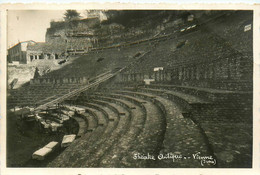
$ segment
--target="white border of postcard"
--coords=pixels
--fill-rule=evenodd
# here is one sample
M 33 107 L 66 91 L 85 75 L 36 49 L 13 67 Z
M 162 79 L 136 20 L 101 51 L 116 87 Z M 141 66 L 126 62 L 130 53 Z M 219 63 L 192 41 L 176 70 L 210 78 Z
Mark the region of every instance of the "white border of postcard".
M 260 89 L 260 54 L 259 50 L 260 46 L 260 5 L 236 4 L 172 4 L 168 3 L 152 4 L 115 3 L 89 3 L 55 4 L 41 3 L 25 4 L 19 3 L 21 4 L 1 4 L 0 35 L 1 40 L 0 49 L 1 58 L 0 61 L 0 81 L 1 79 L 0 88 L 0 104 L 1 102 L 0 110 L 1 148 L 1 175 L 30 175 L 28 174 L 37 175 L 55 175 L 59 174 L 68 175 L 92 175 L 96 174 L 101 175 L 131 175 L 135 174 L 146 175 L 160 175 L 191 174 L 204 175 L 208 174 L 212 175 L 241 174 L 260 174 L 260 126 Z M 253 168 L 241 168 L 237 169 L 231 168 L 216 168 L 212 169 L 192 168 L 187 169 L 183 168 L 164 168 L 153 169 L 149 168 L 138 168 L 140 169 L 133 168 L 129 169 L 123 168 L 6 168 L 6 99 L 6 52 L 7 48 L 6 45 L 7 41 L 6 32 L 6 26 L 7 22 L 6 13 L 7 9 L 12 10 L 45 10 L 82 9 L 162 9 L 160 10 L 167 9 L 182 10 L 186 9 L 207 10 L 221 10 L 219 9 L 228 10 L 237 9 L 246 10 L 254 10 L 254 21 L 253 23 L 254 29 L 253 33 L 254 37 L 254 85 L 253 126 Z

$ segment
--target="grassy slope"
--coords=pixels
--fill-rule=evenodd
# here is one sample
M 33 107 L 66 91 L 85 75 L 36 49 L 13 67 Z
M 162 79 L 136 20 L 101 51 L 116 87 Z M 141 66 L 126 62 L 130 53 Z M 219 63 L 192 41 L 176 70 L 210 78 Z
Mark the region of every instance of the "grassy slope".
M 137 53 L 141 51 L 146 51 L 150 49 L 149 45 L 147 44 L 141 44 L 143 45 L 139 45 L 125 48 L 117 49 L 109 49 L 101 51 L 95 52 L 91 52 L 87 55 L 81 56 L 73 61 L 72 63 L 65 66 L 61 69 L 57 70 L 45 75 L 45 76 L 50 77 L 80 77 L 85 76 L 90 78 L 99 74 L 118 67 L 122 67 L 127 65 L 131 62 L 131 58 Z M 104 58 L 103 60 L 99 61 L 97 60 L 100 58 Z
M 152 48 L 153 52 L 145 57 L 141 63 L 131 68 L 133 71 L 142 72 L 150 70 L 150 71 L 155 67 L 161 67 L 170 68 L 185 64 L 190 63 L 196 64 L 203 60 L 207 61 L 229 57 L 238 51 L 247 54 L 252 55 L 252 31 L 244 32 L 244 25 L 249 24 L 252 20 L 250 12 L 238 12 L 229 16 L 217 19 L 200 28 L 196 31 L 182 35 L 172 38 L 168 38 L 168 40 L 160 42 Z M 177 45 L 185 40 L 187 43 L 180 48 L 176 48 Z M 144 70 L 143 65 L 146 65 Z

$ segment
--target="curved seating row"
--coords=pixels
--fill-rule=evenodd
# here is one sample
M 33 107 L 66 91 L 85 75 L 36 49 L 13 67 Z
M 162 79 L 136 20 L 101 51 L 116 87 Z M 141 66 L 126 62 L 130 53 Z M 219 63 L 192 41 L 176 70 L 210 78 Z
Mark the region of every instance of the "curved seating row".
M 85 133 L 87 129 L 87 125 L 85 121 L 83 121 L 85 120 L 79 117 L 73 116 L 72 118 L 78 123 L 79 127 L 79 129 L 77 135 L 78 137 L 82 137 Z
M 195 95 L 207 100 L 218 101 L 224 101 L 228 98 L 235 96 L 238 94 L 244 96 L 242 95 L 247 95 L 253 93 L 251 92 L 245 91 L 247 92 L 241 91 L 236 91 L 224 90 L 208 88 L 196 87 L 185 86 L 175 85 L 157 84 L 153 84 L 149 85 L 145 85 L 144 87 L 148 88 L 163 89 L 172 90 L 182 92 L 191 95 Z
M 205 98 L 199 98 L 194 94 L 162 86 L 154 88 L 150 85 L 149 87 L 116 89 L 104 92 L 104 91 L 90 95 L 84 101 L 79 103 L 87 109 L 86 113 L 91 115 L 91 111 L 96 114 L 102 113 L 103 117 L 96 116 L 99 123 L 103 121 L 104 125 L 100 125 L 91 133 L 86 133 L 89 135 L 83 137 L 87 140 L 83 140 L 77 142 L 81 145 L 75 154 L 79 152 L 85 155 L 69 165 L 69 162 L 59 164 L 60 166 L 79 167 L 184 167 L 200 167 L 200 161 L 188 158 L 200 151 L 200 155 L 210 155 L 217 159 L 218 163 L 223 166 L 222 154 L 229 151 L 221 145 L 225 143 L 231 144 L 233 140 L 226 137 L 219 139 L 222 144 L 219 144 L 216 139 L 220 137 L 221 132 L 214 133 L 213 131 L 219 123 L 221 127 L 232 129 L 233 126 L 223 125 L 222 121 L 208 123 L 208 120 L 202 121 L 203 117 L 209 117 L 202 111 L 212 110 L 215 102 Z M 132 157 L 137 153 L 144 154 L 148 153 L 155 155 L 171 153 L 186 156 L 187 160 L 183 160 L 174 162 L 170 159 L 152 161 L 148 160 L 136 160 Z M 236 152 L 243 152 L 243 150 L 235 146 Z M 69 153 L 63 153 L 63 158 L 70 155 Z M 205 165 L 205 167 L 217 167 L 214 165 Z M 196 107 L 201 104 L 201 111 Z M 75 150 L 74 146 L 71 150 Z
M 98 110 L 98 111 L 103 113 L 103 116 L 105 116 L 106 123 L 102 126 L 106 127 L 102 134 L 99 137 L 94 143 L 89 143 L 88 149 L 85 152 L 85 154 L 89 156 L 86 158 L 83 166 L 92 166 L 88 163 L 92 157 L 96 157 L 96 153 L 105 142 L 110 136 L 114 131 L 117 126 L 118 122 L 114 122 L 117 118 L 117 116 L 118 114 L 114 112 L 109 108 L 105 107 L 103 108 L 98 105 L 99 104 L 88 103 L 84 103 L 84 106 L 88 106 L 88 108 L 90 108 Z M 109 118 L 113 119 L 115 120 L 109 120 Z M 104 120 L 104 118 L 101 119 Z
M 92 167 L 99 167 L 101 160 L 107 153 L 119 140 L 128 130 L 130 123 L 130 114 L 128 110 L 117 104 L 104 101 L 100 100 L 95 100 L 111 109 L 112 110 L 114 110 L 117 114 L 119 119 L 114 122 L 118 121 L 118 123 L 114 130 L 109 137 L 109 134 L 106 139 L 95 152 L 94 155 L 85 160 L 85 166 Z M 124 116 L 125 117 L 120 117 L 120 116 Z
M 178 152 L 178 154 L 185 155 L 191 155 L 198 150 L 199 147 L 203 150 L 201 152 L 206 155 L 209 152 L 207 146 L 204 141 L 197 126 L 189 118 L 184 118 L 176 103 L 166 98 L 149 93 L 145 92 L 138 92 L 123 90 L 119 90 L 115 93 L 122 94 L 126 94 L 150 100 L 151 101 L 161 108 L 165 115 L 166 128 L 163 142 L 162 147 L 160 154 L 174 153 Z M 157 162 L 157 167 L 197 167 L 201 164 L 199 161 L 189 160 L 177 162 L 172 163 L 172 160 L 167 159 L 163 160 Z
M 125 88 L 126 91 L 130 91 L 136 95 L 140 95 L 140 93 L 148 93 L 150 96 L 155 94 L 159 97 L 170 100 L 171 102 L 176 103 L 175 107 L 183 107 L 185 101 L 186 105 L 185 108 L 189 110 L 189 113 L 185 114 L 182 109 L 180 111 L 184 117 L 187 116 L 197 125 L 197 131 L 199 131 L 201 137 L 205 144 L 203 147 L 207 147 L 209 153 L 213 155 L 217 160 L 219 167 L 234 167 L 240 164 L 243 166 L 248 166 L 247 163 L 243 165 L 237 160 L 240 158 L 243 151 L 246 155 L 241 157 L 245 158 L 248 162 L 251 158 L 249 152 L 251 152 L 250 146 L 252 142 L 252 136 L 250 133 L 251 129 L 250 119 L 252 115 L 250 111 L 251 105 L 247 101 L 251 99 L 250 92 L 240 92 L 216 90 L 193 87 L 179 87 L 177 88 L 173 85 L 146 85 L 145 88 L 130 88 L 132 87 Z M 188 99 L 185 98 L 190 96 L 196 97 L 199 103 L 190 103 Z M 246 141 L 238 145 L 234 138 L 239 138 Z M 177 98 L 172 98 L 166 93 L 178 96 Z M 232 136 L 226 135 L 226 131 L 230 131 Z M 205 103 L 200 104 L 200 99 L 207 101 Z M 228 163 L 224 155 L 228 155 L 229 158 Z M 188 144 L 192 141 L 195 136 L 189 139 Z M 165 105 L 165 109 L 169 108 L 171 107 Z M 246 100 L 238 101 L 239 98 Z M 167 129 L 166 131 L 165 139 L 167 135 Z M 185 167 L 192 164 L 186 164 Z M 184 93 L 186 97 L 182 95 Z M 179 98 L 183 98 L 180 101 Z M 227 147 L 224 145 L 230 145 Z
M 103 94 L 101 98 L 108 101 L 113 102 L 117 104 L 121 104 L 123 106 L 127 106 L 130 111 L 131 114 L 130 125 L 128 129 L 128 132 L 125 133 L 124 136 L 119 139 L 118 143 L 113 146 L 109 152 L 105 155 L 104 156 L 100 164 L 101 166 L 108 167 L 114 167 L 120 164 L 122 157 L 124 157 L 129 152 L 128 150 L 130 149 L 136 138 L 142 130 L 142 127 L 145 121 L 145 114 L 142 108 L 138 105 L 133 102 L 126 100 L 127 99 L 117 98 L 113 97 L 113 95 L 105 94 Z
M 157 122 L 162 118 L 160 109 L 153 105 L 152 102 L 129 96 L 120 96 L 113 94 L 94 94 L 86 103 L 80 104 L 80 107 L 84 106 L 87 112 L 91 110 L 97 112 L 106 111 L 108 119 L 113 119 L 117 122 L 116 117 L 111 117 L 110 113 L 118 112 L 118 125 L 112 129 L 111 132 L 107 132 L 106 139 L 101 136 L 97 137 L 95 142 L 93 142 L 93 146 L 89 146 L 85 143 L 80 145 L 84 145 L 85 152 L 86 157 L 80 159 L 80 162 L 71 165 L 72 167 L 76 166 L 83 167 L 96 167 L 100 166 L 105 167 L 116 167 L 120 164 L 120 167 L 134 167 L 136 163 L 131 160 L 133 151 L 143 151 L 149 148 L 153 152 L 157 151 L 159 137 L 162 137 L 162 127 L 158 126 L 162 122 Z M 61 158 L 65 155 L 71 155 L 72 150 L 66 151 L 56 159 L 56 162 L 63 162 Z M 85 142 L 82 139 L 91 139 L 95 133 L 95 129 L 89 137 L 81 137 L 81 142 Z M 67 163 L 54 163 L 49 166 L 57 165 L 66 167 Z M 150 130 L 151 127 L 156 130 L 152 132 Z M 145 120 L 148 115 L 149 120 Z M 106 133 L 105 129 L 102 134 Z M 97 142 L 102 143 L 98 145 Z M 70 150 L 70 147 L 66 149 Z M 138 165 L 141 167 L 141 163 Z
M 86 136 L 81 138 L 80 141 L 80 147 L 76 141 L 73 145 L 65 150 L 64 153 L 57 157 L 56 160 L 48 165 L 52 167 L 55 166 L 61 167 L 65 166 L 66 167 L 70 163 L 63 158 L 69 155 L 71 155 L 68 157 L 74 156 L 75 152 L 74 146 L 79 147 L 78 151 L 76 151 L 77 153 L 82 152 L 84 156 L 85 155 L 95 155 L 96 151 L 101 150 L 96 148 L 102 147 L 102 146 L 107 139 L 115 129 L 115 123 L 117 122 L 109 122 L 105 119 L 104 110 L 100 111 L 101 110 L 97 110 L 97 106 L 96 105 L 94 109 L 93 107 L 93 103 L 91 107 L 90 108 L 83 105 L 85 104 L 80 104 L 80 107 L 84 107 L 85 108 L 87 113 L 94 114 L 97 118 L 98 123 L 100 124 L 93 132 L 86 134 Z M 81 167 L 92 166 L 86 161 L 90 158 L 88 157 L 84 157 L 84 159 L 81 155 L 82 158 L 78 161 L 76 161 L 69 165 L 69 167 Z M 125 109 L 121 109 L 121 113 L 124 113 L 126 117 L 123 117 L 123 120 L 118 120 L 118 124 L 122 125 L 122 126 L 118 132 L 120 133 L 124 128 L 127 124 L 127 119 L 129 120 L 130 119 L 129 114 Z M 120 115 L 120 113 L 114 113 L 116 115 Z M 113 112 L 112 109 L 109 113 L 113 113 Z M 114 105 L 113 109 L 116 109 Z

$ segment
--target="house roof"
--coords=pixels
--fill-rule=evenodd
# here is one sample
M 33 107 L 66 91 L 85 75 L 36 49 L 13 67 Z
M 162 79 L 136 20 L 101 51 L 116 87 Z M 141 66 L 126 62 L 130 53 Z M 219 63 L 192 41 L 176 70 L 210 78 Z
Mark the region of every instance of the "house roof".
M 54 43 L 56 44 L 41 42 L 39 42 L 35 44 L 28 44 L 27 49 L 27 51 L 36 51 L 46 53 L 62 53 L 66 51 L 66 44 L 64 43 Z
M 46 44 L 47 43 L 42 42 L 38 42 L 33 44 L 29 43 L 27 47 L 27 51 L 43 51 Z
M 25 43 L 36 43 L 36 42 L 32 40 L 28 40 L 26 41 L 18 42 L 18 43 L 9 48 L 10 49 L 14 48 L 15 47 L 20 44 Z

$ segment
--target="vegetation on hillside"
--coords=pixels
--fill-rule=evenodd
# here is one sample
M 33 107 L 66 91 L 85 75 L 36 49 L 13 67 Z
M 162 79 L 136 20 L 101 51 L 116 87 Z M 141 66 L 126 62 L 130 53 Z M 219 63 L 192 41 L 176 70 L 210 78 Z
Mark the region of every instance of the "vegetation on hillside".
M 80 18 L 80 13 L 79 13 L 75 10 L 66 10 L 65 15 L 64 13 L 65 16 L 64 17 L 65 21 L 79 20 Z

